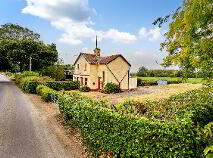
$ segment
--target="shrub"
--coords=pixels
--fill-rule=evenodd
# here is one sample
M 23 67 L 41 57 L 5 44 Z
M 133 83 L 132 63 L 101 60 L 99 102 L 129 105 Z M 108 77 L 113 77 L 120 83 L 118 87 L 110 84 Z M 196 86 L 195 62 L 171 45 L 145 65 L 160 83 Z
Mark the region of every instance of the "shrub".
M 85 87 L 81 87 L 78 89 L 82 92 L 89 92 L 90 90 L 90 88 L 86 86 Z
M 22 73 L 15 74 L 15 80 L 16 84 L 18 84 L 19 85 L 21 81 L 21 79 L 26 77 L 35 76 L 39 77 L 39 73 L 34 72 L 30 71 L 26 71 Z
M 62 65 L 53 65 L 55 66 L 51 66 L 44 68 L 41 72 L 42 76 L 48 76 L 56 80 L 56 81 L 60 81 L 65 79 L 64 70 L 64 66 Z
M 41 84 L 44 84 L 44 82 L 51 81 L 52 79 L 48 77 L 31 76 L 30 76 L 26 77 L 23 77 L 19 79 L 19 85 L 22 90 L 26 92 L 35 94 L 36 92 L 36 87 Z
M 40 94 L 42 99 L 47 102 L 54 102 L 56 101 L 58 97 L 58 93 L 52 89 L 46 86 L 41 85 L 37 87 L 36 90 L 37 93 Z
M 120 87 L 117 85 L 113 83 L 107 83 L 104 87 L 104 93 L 110 94 L 111 93 L 119 93 L 120 91 Z
M 139 78 L 137 78 L 137 86 L 150 86 L 157 85 L 157 81 L 147 80 L 143 80 Z
M 51 88 L 58 91 L 62 90 L 66 90 L 66 91 L 70 90 L 74 90 L 79 88 L 79 83 L 76 81 L 51 81 L 53 82 L 48 82 L 46 83 L 47 87 Z

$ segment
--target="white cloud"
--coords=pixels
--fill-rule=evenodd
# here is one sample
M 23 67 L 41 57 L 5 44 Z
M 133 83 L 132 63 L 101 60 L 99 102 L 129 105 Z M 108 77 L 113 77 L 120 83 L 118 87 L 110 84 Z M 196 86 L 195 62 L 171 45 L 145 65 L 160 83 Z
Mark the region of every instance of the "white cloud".
M 108 31 L 96 30 L 91 27 L 96 24 L 91 20 L 91 16 L 95 15 L 96 13 L 95 9 L 89 7 L 89 0 L 24 0 L 27 2 L 27 6 L 23 9 L 22 8 L 22 13 L 31 14 L 31 15 L 46 19 L 50 21 L 52 26 L 63 31 L 64 31 L 59 41 L 62 42 L 73 45 L 77 45 L 83 43 L 83 40 L 90 40 L 95 41 L 95 36 L 98 35 L 100 41 L 104 39 L 112 40 L 115 42 L 125 43 L 129 43 L 133 42 L 137 40 L 136 36 L 131 34 L 127 32 L 121 32 L 115 29 L 109 29 Z
M 157 27 L 156 27 L 153 29 L 148 29 L 144 27 L 142 27 L 139 31 L 139 36 L 143 39 L 147 39 L 148 37 L 148 40 L 152 41 L 156 41 L 163 40 L 163 36 L 165 32 L 166 31 L 162 31 L 161 28 Z
M 136 36 L 131 34 L 127 32 L 119 32 L 119 31 L 115 29 L 111 29 L 106 32 L 104 37 L 108 39 L 112 39 L 114 42 L 129 43 L 133 42 L 137 40 L 137 37 Z

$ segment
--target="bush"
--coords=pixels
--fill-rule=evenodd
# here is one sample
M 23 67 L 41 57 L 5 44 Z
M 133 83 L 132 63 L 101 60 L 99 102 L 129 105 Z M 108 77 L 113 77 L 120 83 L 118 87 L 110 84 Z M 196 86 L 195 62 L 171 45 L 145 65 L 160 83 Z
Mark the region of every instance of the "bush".
M 26 92 L 35 94 L 36 92 L 36 88 L 39 84 L 43 84 L 43 83 L 48 81 L 52 81 L 52 79 L 48 77 L 43 77 L 33 76 L 29 76 L 27 77 L 23 77 L 20 79 L 19 80 L 20 85 L 19 83 L 19 85 L 22 90 Z
M 39 85 L 36 89 L 37 94 L 40 94 L 42 99 L 47 102 L 55 102 L 57 99 L 59 94 L 55 91 L 53 89 L 49 88 L 48 87 L 43 85 Z
M 51 66 L 44 68 L 41 72 L 42 76 L 48 76 L 56 80 L 56 81 L 60 81 L 65 79 L 64 70 L 64 66 L 62 65 L 53 65 L 55 66 Z
M 53 81 L 51 82 L 47 82 L 46 85 L 48 87 L 58 91 L 62 90 L 66 90 L 66 91 L 70 90 L 74 90 L 79 88 L 79 83 L 76 81 Z
M 104 87 L 104 93 L 110 94 L 111 93 L 119 93 L 120 91 L 120 87 L 117 85 L 113 83 L 107 83 Z
M 86 86 L 85 87 L 81 87 L 78 89 L 82 92 L 89 92 L 90 90 L 90 88 Z
M 22 73 L 15 74 L 15 80 L 16 84 L 18 84 L 19 85 L 21 81 L 21 79 L 26 77 L 35 76 L 39 77 L 39 73 L 34 72 L 30 71 L 26 71 Z
M 137 86 L 150 86 L 157 85 L 157 81 L 147 80 L 143 80 L 139 78 L 137 78 Z

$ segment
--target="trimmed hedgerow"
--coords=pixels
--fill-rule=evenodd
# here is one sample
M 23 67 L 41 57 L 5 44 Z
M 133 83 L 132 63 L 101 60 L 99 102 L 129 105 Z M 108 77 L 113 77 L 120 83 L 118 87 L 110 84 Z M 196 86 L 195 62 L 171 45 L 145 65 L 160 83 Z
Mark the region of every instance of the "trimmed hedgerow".
M 93 104 L 81 97 L 73 95 L 67 95 L 59 97 L 59 106 L 60 110 L 66 117 L 68 124 L 76 126 L 81 129 L 83 135 L 94 153 L 101 152 L 118 153 L 122 157 L 133 157 L 137 158 L 144 157 L 202 157 L 203 150 L 208 143 L 208 141 L 201 137 L 199 130 L 190 119 L 174 122 L 165 122 L 127 115 L 123 115 L 112 111 L 112 110 L 100 107 L 93 102 Z
M 26 77 L 21 78 L 19 82 L 21 83 L 19 85 L 22 90 L 26 92 L 35 94 L 36 92 L 36 87 L 41 84 L 43 84 L 48 81 L 52 81 L 52 79 L 48 77 L 31 76 L 30 76 Z
M 54 102 L 56 101 L 58 97 L 58 93 L 54 90 L 48 87 L 43 85 L 39 85 L 36 89 L 37 94 L 41 95 L 41 97 L 44 101 L 49 102 Z
M 213 114 L 213 97 L 212 92 L 208 89 L 210 88 L 201 88 L 203 89 L 198 89 L 169 97 L 171 98 L 165 99 L 161 99 L 157 101 L 152 101 L 140 102 L 132 100 L 128 100 L 126 101 L 121 104 L 115 106 L 117 112 L 122 113 L 131 114 L 148 118 L 152 119 L 156 119 L 164 121 L 166 120 L 169 121 L 174 121 L 181 120 L 186 118 L 190 118 L 194 123 L 195 124 L 200 124 L 198 125 L 203 126 L 206 124 L 211 121 L 213 121 L 212 112 Z
M 18 81 L 16 82 L 22 90 L 28 93 L 32 93 L 34 94 L 36 93 L 36 89 L 38 85 L 46 85 L 48 87 L 58 91 L 63 90 L 74 90 L 79 88 L 79 83 L 76 81 L 52 81 L 54 80 L 48 77 L 32 76 L 28 76 L 26 77 L 22 77 L 18 78 Z
M 58 91 L 63 90 L 67 90 L 65 91 L 70 90 L 74 90 L 79 88 L 79 83 L 76 81 L 53 81 L 51 82 L 47 82 L 46 85 L 48 87 Z

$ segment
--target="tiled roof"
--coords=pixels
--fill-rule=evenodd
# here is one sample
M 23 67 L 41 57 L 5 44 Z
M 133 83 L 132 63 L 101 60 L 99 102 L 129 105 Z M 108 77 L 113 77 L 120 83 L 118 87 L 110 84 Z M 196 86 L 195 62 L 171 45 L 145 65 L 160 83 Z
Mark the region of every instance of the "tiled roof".
M 120 57 L 124 59 L 124 61 L 125 61 L 131 66 L 127 60 L 120 54 L 113 55 L 104 57 L 98 57 L 94 54 L 80 53 L 80 54 L 76 60 L 74 64 L 75 65 L 77 61 L 80 57 L 81 55 L 85 58 L 88 63 L 93 64 L 101 64 L 105 65 L 116 59 L 118 57 Z

